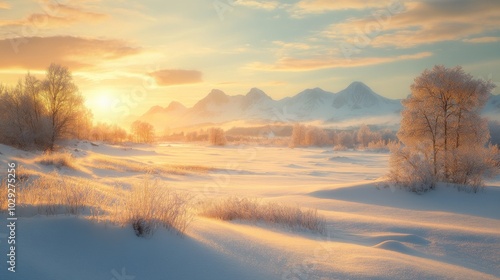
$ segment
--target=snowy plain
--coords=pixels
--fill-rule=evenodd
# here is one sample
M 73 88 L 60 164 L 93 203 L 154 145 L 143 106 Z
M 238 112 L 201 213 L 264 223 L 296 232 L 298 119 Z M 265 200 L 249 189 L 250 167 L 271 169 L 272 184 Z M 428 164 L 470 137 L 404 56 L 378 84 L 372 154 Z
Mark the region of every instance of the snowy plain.
M 210 166 L 216 169 L 205 174 L 178 175 L 172 174 L 156 174 L 158 178 L 174 189 L 188 191 L 201 199 L 225 196 L 254 197 L 317 210 L 326 218 L 327 232 L 322 234 L 261 223 L 220 221 L 199 216 L 194 219 L 183 237 L 162 228 L 149 238 L 137 238 L 130 226 L 123 228 L 109 224 L 92 222 L 82 216 L 59 215 L 51 216 L 25 214 L 18 219 L 17 240 L 17 273 L 8 272 L 6 264 L 6 226 L 0 227 L 0 279 L 27 279 L 48 280 L 69 279 L 138 280 L 183 279 L 474 279 L 500 279 L 500 177 L 489 180 L 485 189 L 477 194 L 464 192 L 442 185 L 435 191 L 418 195 L 385 185 L 382 179 L 388 168 L 388 154 L 363 151 L 334 151 L 330 148 L 300 148 L 237 146 L 216 147 L 179 143 L 148 145 L 117 146 L 79 142 L 68 148 L 76 163 L 83 167 L 80 171 L 41 165 L 32 159 L 38 155 L 0 145 L 0 165 L 6 168 L 7 162 L 16 161 L 25 168 L 40 173 L 57 172 L 62 176 L 81 177 L 118 188 L 127 187 L 146 176 L 141 172 L 108 170 L 92 163 L 97 157 L 131 161 L 148 165 L 177 164 Z M 0 214 L 0 221 L 6 224 L 6 214 Z

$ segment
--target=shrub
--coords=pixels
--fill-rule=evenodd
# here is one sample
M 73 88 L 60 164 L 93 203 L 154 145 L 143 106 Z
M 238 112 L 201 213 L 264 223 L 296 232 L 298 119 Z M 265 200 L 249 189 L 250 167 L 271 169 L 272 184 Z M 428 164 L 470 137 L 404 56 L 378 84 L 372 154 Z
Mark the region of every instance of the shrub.
M 342 131 L 337 134 L 336 135 L 335 146 L 339 146 L 338 145 L 351 149 L 352 148 L 354 148 L 355 144 L 353 133 L 353 132 L 346 131 Z
M 120 207 L 116 221 L 124 225 L 128 224 L 132 225 L 136 235 L 142 237 L 146 237 L 152 235 L 157 228 L 161 226 L 176 231 L 180 234 L 184 233 L 192 217 L 189 207 L 189 203 L 191 199 L 189 195 L 176 192 L 162 185 L 156 180 L 147 178 L 139 184 L 134 185 L 124 199 Z
M 372 141 L 368 143 L 367 150 L 377 152 L 389 152 L 390 150 L 389 146 L 388 145 L 384 140 L 380 140 L 376 141 Z
M 315 232 L 324 233 L 326 229 L 324 218 L 317 214 L 317 210 L 309 209 L 303 210 L 296 206 L 289 206 L 274 202 L 262 202 L 256 199 L 232 197 L 206 202 L 201 204 L 201 215 L 222 220 L 235 220 L 260 221 L 275 224 L 283 225 L 294 229 L 299 228 L 307 229 Z
M 400 145 L 393 145 L 391 148 L 391 154 L 389 162 L 390 168 L 388 178 L 391 183 L 413 192 L 419 193 L 434 189 L 436 181 L 434 175 L 433 176 L 432 164 L 424 154 L 411 151 L 407 148 L 403 147 Z
M 58 168 L 66 167 L 75 170 L 79 170 L 79 168 L 75 162 L 75 160 L 71 154 L 67 153 L 59 153 L 47 152 L 42 155 L 42 156 L 34 161 L 44 165 L 52 165 Z
M 471 191 L 476 192 L 483 186 L 483 178 L 488 177 L 492 177 L 498 174 L 500 170 L 498 164 L 499 152 L 497 146 L 491 146 L 488 148 L 478 147 L 459 149 L 456 150 L 454 156 L 455 161 L 453 163 L 450 169 L 451 177 L 450 179 L 456 184 L 469 187 Z

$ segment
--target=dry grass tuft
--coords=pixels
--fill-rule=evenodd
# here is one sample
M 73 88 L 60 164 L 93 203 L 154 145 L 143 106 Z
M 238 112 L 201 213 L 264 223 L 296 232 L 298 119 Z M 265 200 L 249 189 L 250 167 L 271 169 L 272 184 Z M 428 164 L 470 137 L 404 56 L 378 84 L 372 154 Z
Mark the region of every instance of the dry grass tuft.
M 124 225 L 131 224 L 137 236 L 146 237 L 152 235 L 158 227 L 164 227 L 171 230 L 175 230 L 178 234 L 183 234 L 192 218 L 190 207 L 190 202 L 192 198 L 189 194 L 177 192 L 165 186 L 159 184 L 159 181 L 147 178 L 139 184 L 134 185 L 131 191 L 125 197 L 120 206 L 116 216 L 116 220 L 119 224 Z
M 177 192 L 159 184 L 159 181 L 148 178 L 133 185 L 132 189 L 127 191 L 119 187 L 111 187 L 98 184 L 86 179 L 67 177 L 61 178 L 57 171 L 31 180 L 18 181 L 16 191 L 17 203 L 18 207 L 34 211 L 39 214 L 50 215 L 64 214 L 77 215 L 83 215 L 98 222 L 105 221 L 124 226 L 131 224 L 138 236 L 149 236 L 160 226 L 174 230 L 181 234 L 184 233 L 193 216 L 190 205 L 192 196 L 186 193 Z M 5 181 L 2 179 L 0 193 L 0 210 L 5 211 L 7 207 L 6 195 L 7 189 Z
M 207 217 L 223 220 L 235 220 L 258 221 L 262 221 L 267 223 L 283 225 L 293 229 L 301 228 L 310 230 L 314 232 L 324 233 L 326 230 L 325 219 L 319 215 L 315 209 L 310 209 L 304 210 L 296 206 L 289 206 L 274 202 L 263 202 L 257 199 L 242 198 L 234 197 L 229 197 L 222 199 L 214 200 L 209 202 L 201 203 L 201 209 L 200 214 Z
M 68 214 L 77 215 L 81 214 L 87 211 L 90 213 L 92 218 L 97 218 L 98 213 L 104 213 L 103 209 L 109 206 L 110 195 L 97 187 L 93 182 L 83 179 L 75 179 L 69 178 L 63 179 L 59 178 L 57 173 L 41 176 L 41 177 L 32 181 L 21 182 L 18 186 L 18 203 L 21 207 L 25 206 L 36 206 L 38 214 L 53 215 L 64 213 Z
M 93 161 L 96 167 L 103 169 L 112 170 L 122 172 L 133 172 L 137 173 L 158 174 L 184 175 L 193 174 L 205 174 L 216 169 L 207 166 L 193 165 L 156 165 L 143 163 L 135 161 L 129 160 L 106 158 L 95 158 Z
M 44 153 L 44 154 L 35 160 L 35 162 L 45 165 L 50 165 L 54 166 L 58 168 L 66 167 L 75 170 L 80 170 L 73 157 L 70 153 Z

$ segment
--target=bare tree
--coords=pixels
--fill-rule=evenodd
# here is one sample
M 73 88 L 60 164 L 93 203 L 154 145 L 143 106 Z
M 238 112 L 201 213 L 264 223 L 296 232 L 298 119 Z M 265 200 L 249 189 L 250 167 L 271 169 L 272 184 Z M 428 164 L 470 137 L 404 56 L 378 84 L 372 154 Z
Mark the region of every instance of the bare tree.
M 51 64 L 47 71 L 46 78 L 43 82 L 43 88 L 42 93 L 47 109 L 47 113 L 50 119 L 50 131 L 51 135 L 50 140 L 49 149 L 53 149 L 56 141 L 61 138 L 68 135 L 72 128 L 75 124 L 84 107 L 84 100 L 74 82 L 71 74 L 68 68 L 55 64 Z
M 342 131 L 336 134 L 335 146 L 339 149 L 354 148 L 355 143 L 354 142 L 354 133 L 349 131 Z
M 382 137 L 381 137 L 380 133 L 376 132 L 372 132 L 369 127 L 365 124 L 362 124 L 359 129 L 356 136 L 357 140 L 357 141 L 362 148 L 367 147 L 370 142 L 375 142 L 380 141 Z
M 332 142 L 324 129 L 314 126 L 308 126 L 305 131 L 304 142 L 305 146 L 327 146 L 332 144 Z
M 10 87 L 2 86 L 0 90 L 0 117 L 3 121 L 0 125 L 0 140 L 5 143 L 21 147 L 38 146 L 44 147 L 48 141 L 47 137 L 48 121 L 45 108 L 41 102 L 39 94 L 40 90 L 39 85 L 40 81 L 28 73 L 22 81 L 21 79 L 15 87 Z
M 304 145 L 305 134 L 306 132 L 306 127 L 303 125 L 299 123 L 295 123 L 293 127 L 292 134 L 289 145 L 289 147 L 293 148 L 295 147 Z
M 77 139 L 89 139 L 91 138 L 91 134 L 93 127 L 93 115 L 90 109 L 89 109 L 85 107 L 79 109 L 76 115 L 72 130 L 71 131 L 71 135 Z
M 208 130 L 208 139 L 210 144 L 215 145 L 222 146 L 226 145 L 227 141 L 226 139 L 224 130 L 222 128 L 218 128 L 214 127 Z
M 405 147 L 392 156 L 404 156 L 403 160 L 408 163 L 417 158 L 421 161 L 427 161 L 431 167 L 433 182 L 441 181 L 464 184 L 477 184 L 483 182 L 477 177 L 478 169 L 470 166 L 479 164 L 466 159 L 469 151 L 484 149 L 489 137 L 486 120 L 480 117 L 480 111 L 486 102 L 494 86 L 491 82 L 473 78 L 470 74 L 466 74 L 461 67 L 447 68 L 443 66 L 436 66 L 431 70 L 425 70 L 414 82 L 411 87 L 411 95 L 403 101 L 404 109 L 402 113 L 402 121 L 398 136 Z M 415 165 L 407 164 L 408 170 L 404 171 L 410 174 L 417 171 L 423 164 Z M 462 172 L 466 165 L 470 173 L 464 178 Z M 401 166 L 393 166 L 393 168 L 401 168 Z M 484 157 L 479 160 L 484 162 Z
M 145 143 L 150 143 L 154 142 L 155 134 L 154 128 L 151 124 L 137 120 L 131 125 L 131 132 L 134 137 L 136 142 Z

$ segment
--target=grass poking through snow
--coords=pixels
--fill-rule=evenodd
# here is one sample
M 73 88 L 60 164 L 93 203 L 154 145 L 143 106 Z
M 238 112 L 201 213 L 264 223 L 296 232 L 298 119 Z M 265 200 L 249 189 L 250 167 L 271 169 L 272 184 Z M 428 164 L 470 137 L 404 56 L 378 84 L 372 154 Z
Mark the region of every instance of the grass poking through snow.
M 75 159 L 71 154 L 67 153 L 46 153 L 41 156 L 34 161 L 44 165 L 50 165 L 54 166 L 58 168 L 66 167 L 74 170 L 78 170 L 80 169 L 76 163 L 75 164 Z
M 120 210 L 117 214 L 117 221 L 123 225 L 131 224 L 137 236 L 151 236 L 158 227 L 163 227 L 174 230 L 181 234 L 183 234 L 192 218 L 191 212 L 189 207 L 192 196 L 186 193 L 182 193 L 172 190 L 166 186 L 160 184 L 158 180 L 146 178 L 139 184 L 134 185 L 132 189 L 126 196 L 120 206 Z
M 55 215 L 61 214 L 82 215 L 98 222 L 104 221 L 123 226 L 131 225 L 137 236 L 151 236 L 158 227 L 164 227 L 183 234 L 192 218 L 192 213 L 190 205 L 192 196 L 186 193 L 175 191 L 163 185 L 157 180 L 153 180 L 149 176 L 133 185 L 131 190 L 125 190 L 116 186 L 112 187 L 96 183 L 86 179 L 66 177 L 62 179 L 56 171 L 42 176 L 21 182 L 17 186 L 16 193 L 18 207 L 27 209 L 29 214 Z M 0 193 L 0 210 L 4 212 L 7 208 L 6 182 L 2 179 Z
M 109 158 L 95 158 L 93 161 L 95 167 L 103 169 L 112 170 L 122 172 L 134 172 L 138 173 L 159 174 L 184 175 L 193 174 L 205 174 L 215 170 L 214 168 L 206 166 L 194 165 L 175 165 L 163 164 L 165 165 L 148 164 L 130 160 L 117 159 Z
M 257 199 L 242 198 L 234 197 L 227 197 L 229 198 L 220 199 L 207 202 L 201 203 L 201 209 L 200 214 L 207 217 L 223 220 L 235 220 L 258 221 L 262 221 L 267 223 L 283 225 L 293 229 L 301 228 L 310 230 L 314 232 L 323 233 L 326 231 L 325 219 L 319 215 L 315 209 L 302 209 L 297 206 L 290 206 L 275 202 L 263 202 Z

